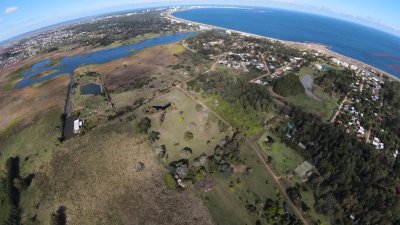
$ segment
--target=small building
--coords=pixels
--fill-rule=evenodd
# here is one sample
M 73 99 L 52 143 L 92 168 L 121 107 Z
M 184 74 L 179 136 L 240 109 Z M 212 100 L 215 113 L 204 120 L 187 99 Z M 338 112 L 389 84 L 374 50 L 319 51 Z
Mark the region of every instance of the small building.
M 283 208 L 284 208 L 286 214 L 289 214 L 290 213 L 290 209 L 287 203 L 288 202 L 284 202 L 283 204 Z
M 83 125 L 83 121 L 78 118 L 75 116 L 66 116 L 64 120 L 63 135 L 62 140 L 63 138 L 63 141 L 67 140 L 73 137 L 75 134 L 80 133 L 80 131 Z
M 74 125 L 73 130 L 74 133 L 79 133 L 81 128 L 83 125 L 83 121 L 79 119 L 75 119 L 77 120 L 74 120 L 74 124 L 72 125 Z
M 298 145 L 301 149 L 305 150 L 306 148 L 306 146 L 302 143 L 298 143 Z
M 176 174 L 175 173 L 174 177 L 177 183 L 180 187 L 185 188 L 185 186 L 181 178 Z

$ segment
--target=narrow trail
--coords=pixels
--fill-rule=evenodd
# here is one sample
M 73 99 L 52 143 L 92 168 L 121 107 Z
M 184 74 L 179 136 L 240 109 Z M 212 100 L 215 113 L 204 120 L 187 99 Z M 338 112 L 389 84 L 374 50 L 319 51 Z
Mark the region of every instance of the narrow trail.
M 333 123 L 334 122 L 336 118 L 339 114 L 344 104 L 347 100 L 349 93 L 348 93 L 343 100 L 339 106 L 338 109 L 330 121 L 330 123 Z

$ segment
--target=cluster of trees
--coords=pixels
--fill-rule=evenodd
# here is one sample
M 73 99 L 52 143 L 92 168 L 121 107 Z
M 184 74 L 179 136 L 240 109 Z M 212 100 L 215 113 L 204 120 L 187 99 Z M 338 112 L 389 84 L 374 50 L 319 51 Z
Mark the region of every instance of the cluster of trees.
M 335 94 L 339 96 L 344 96 L 351 91 L 352 87 L 351 88 L 351 83 L 356 82 L 357 78 L 352 70 L 348 69 L 339 70 L 331 68 L 327 71 L 325 75 L 319 77 L 314 80 L 315 83 L 323 88 L 325 92 L 332 94 Z
M 296 74 L 292 73 L 290 74 L 282 77 L 278 79 L 273 82 L 273 90 L 278 94 L 286 97 L 301 94 L 305 92 L 302 83 L 301 83 L 299 78 Z
M 187 180 L 192 180 L 193 182 L 200 181 L 199 174 L 202 174 L 201 178 L 204 178 L 206 173 L 217 173 L 226 176 L 230 176 L 233 172 L 231 163 L 240 161 L 240 150 L 241 146 L 245 140 L 245 137 L 237 130 L 231 137 L 227 136 L 220 144 L 215 147 L 213 155 L 202 154 L 194 159 L 193 165 L 190 169 L 189 160 L 185 159 L 174 161 L 169 164 L 169 169 L 172 174 L 178 174 L 181 178 L 185 178 Z M 189 148 L 185 147 L 182 151 L 187 153 L 193 151 Z
M 294 146 L 300 142 L 307 146 L 306 150 L 298 150 L 304 157 L 315 165 L 318 170 L 319 174 L 316 173 L 309 178 L 309 185 L 313 189 L 316 200 L 314 207 L 316 211 L 334 218 L 334 224 L 341 224 L 347 220 L 351 214 L 356 215 L 359 224 L 400 224 L 400 197 L 396 190 L 400 183 L 400 161 L 389 155 L 375 149 L 371 146 L 357 140 L 355 136 L 349 135 L 342 126 L 324 123 L 314 115 L 305 112 L 298 108 L 293 108 L 290 115 L 294 128 L 290 129 L 284 124 L 276 130 L 289 145 Z M 288 132 L 294 137 L 290 140 L 284 137 Z
M 224 143 L 216 146 L 214 150 L 214 154 L 208 157 L 208 167 L 210 172 L 217 172 L 222 175 L 226 176 L 230 176 L 233 171 L 231 165 L 231 163 L 240 161 L 240 153 L 241 145 L 244 143 L 245 139 L 244 135 L 239 131 L 235 131 L 231 137 L 226 137 Z
M 238 103 L 245 109 L 250 109 L 254 110 L 258 112 L 263 112 L 267 111 L 272 101 L 270 96 L 269 96 L 267 87 L 251 83 L 248 82 L 248 78 L 240 78 L 236 80 L 229 76 L 223 73 L 219 72 L 214 72 L 208 75 L 202 75 L 197 78 L 192 80 L 188 83 L 189 87 L 190 87 L 196 91 L 202 90 L 208 93 L 215 93 L 221 96 L 227 101 L 234 104 Z
M 383 133 L 381 137 L 382 140 L 385 144 L 385 148 L 389 148 L 393 150 L 399 150 L 400 136 L 399 137 L 400 131 L 400 83 L 396 81 L 391 82 L 386 82 L 384 86 L 382 91 L 383 99 L 383 104 L 379 112 L 383 116 L 384 120 L 382 122 L 381 127 L 387 131 Z
M 268 224 L 292 225 L 298 225 L 302 224 L 295 216 L 290 214 L 285 211 L 284 206 L 282 203 L 281 205 L 279 201 L 274 201 L 270 199 L 268 199 L 264 204 L 264 214 L 261 216 L 266 220 Z
M 19 158 L 18 156 L 16 157 L 12 157 L 7 160 L 6 165 L 7 171 L 6 184 L 5 182 L 6 187 L 6 191 L 8 198 L 8 203 L 10 206 L 10 210 L 8 213 L 8 217 L 4 223 L 4 224 L 9 225 L 20 225 L 21 219 L 21 210 L 19 206 L 20 196 L 20 191 L 14 184 L 14 180 L 19 179 L 20 175 L 19 164 Z

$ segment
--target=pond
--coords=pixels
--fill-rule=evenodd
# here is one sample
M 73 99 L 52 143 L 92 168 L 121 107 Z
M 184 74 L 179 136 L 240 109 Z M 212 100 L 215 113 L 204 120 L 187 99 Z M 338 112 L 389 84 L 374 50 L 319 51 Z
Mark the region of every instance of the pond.
M 318 101 L 321 101 L 318 97 L 314 95 L 314 89 L 313 87 L 314 77 L 310 75 L 302 75 L 304 76 L 300 76 L 300 80 L 305 90 L 305 93 L 309 96 L 313 98 Z
M 81 94 L 88 95 L 92 94 L 93 95 L 98 95 L 102 93 L 102 89 L 101 85 L 92 83 L 88 84 L 87 84 L 83 86 L 81 86 L 80 91 L 81 89 Z
M 168 34 L 149 39 L 135 44 L 100 50 L 95 52 L 86 53 L 78 55 L 62 58 L 58 64 L 52 65 L 50 60 L 41 61 L 33 65 L 29 71 L 23 73 L 23 79 L 16 84 L 16 88 L 23 88 L 30 85 L 48 80 L 62 74 L 74 74 L 75 69 L 83 65 L 94 64 L 103 64 L 120 58 L 127 57 L 143 49 L 159 45 L 173 43 L 189 37 L 194 36 L 197 32 L 189 32 L 185 33 Z M 38 74 L 49 71 L 54 70 L 56 71 L 45 76 L 36 77 Z

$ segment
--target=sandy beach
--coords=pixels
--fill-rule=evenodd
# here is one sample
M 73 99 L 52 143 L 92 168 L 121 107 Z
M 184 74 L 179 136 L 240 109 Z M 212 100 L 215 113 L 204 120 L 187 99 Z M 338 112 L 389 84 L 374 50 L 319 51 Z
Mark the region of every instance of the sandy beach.
M 369 70 L 374 71 L 378 74 L 380 74 L 391 80 L 398 81 L 400 82 L 400 78 L 399 78 L 380 69 L 370 65 L 349 57 L 342 55 L 331 50 L 327 46 L 317 43 L 310 43 L 287 41 L 259 35 L 221 27 L 211 25 L 192 21 L 187 20 L 179 18 L 172 14 L 179 11 L 175 11 L 175 12 L 167 12 L 167 18 L 184 23 L 201 26 L 207 27 L 211 29 L 215 29 L 229 31 L 251 37 L 258 38 L 267 39 L 273 41 L 278 41 L 291 47 L 299 48 L 304 49 L 315 50 L 328 56 L 335 57 L 342 61 L 358 66 L 360 68 L 364 67 Z M 184 9 L 180 10 L 180 11 L 189 10 L 192 8 Z M 209 7 L 195 7 L 198 8 L 211 8 Z

